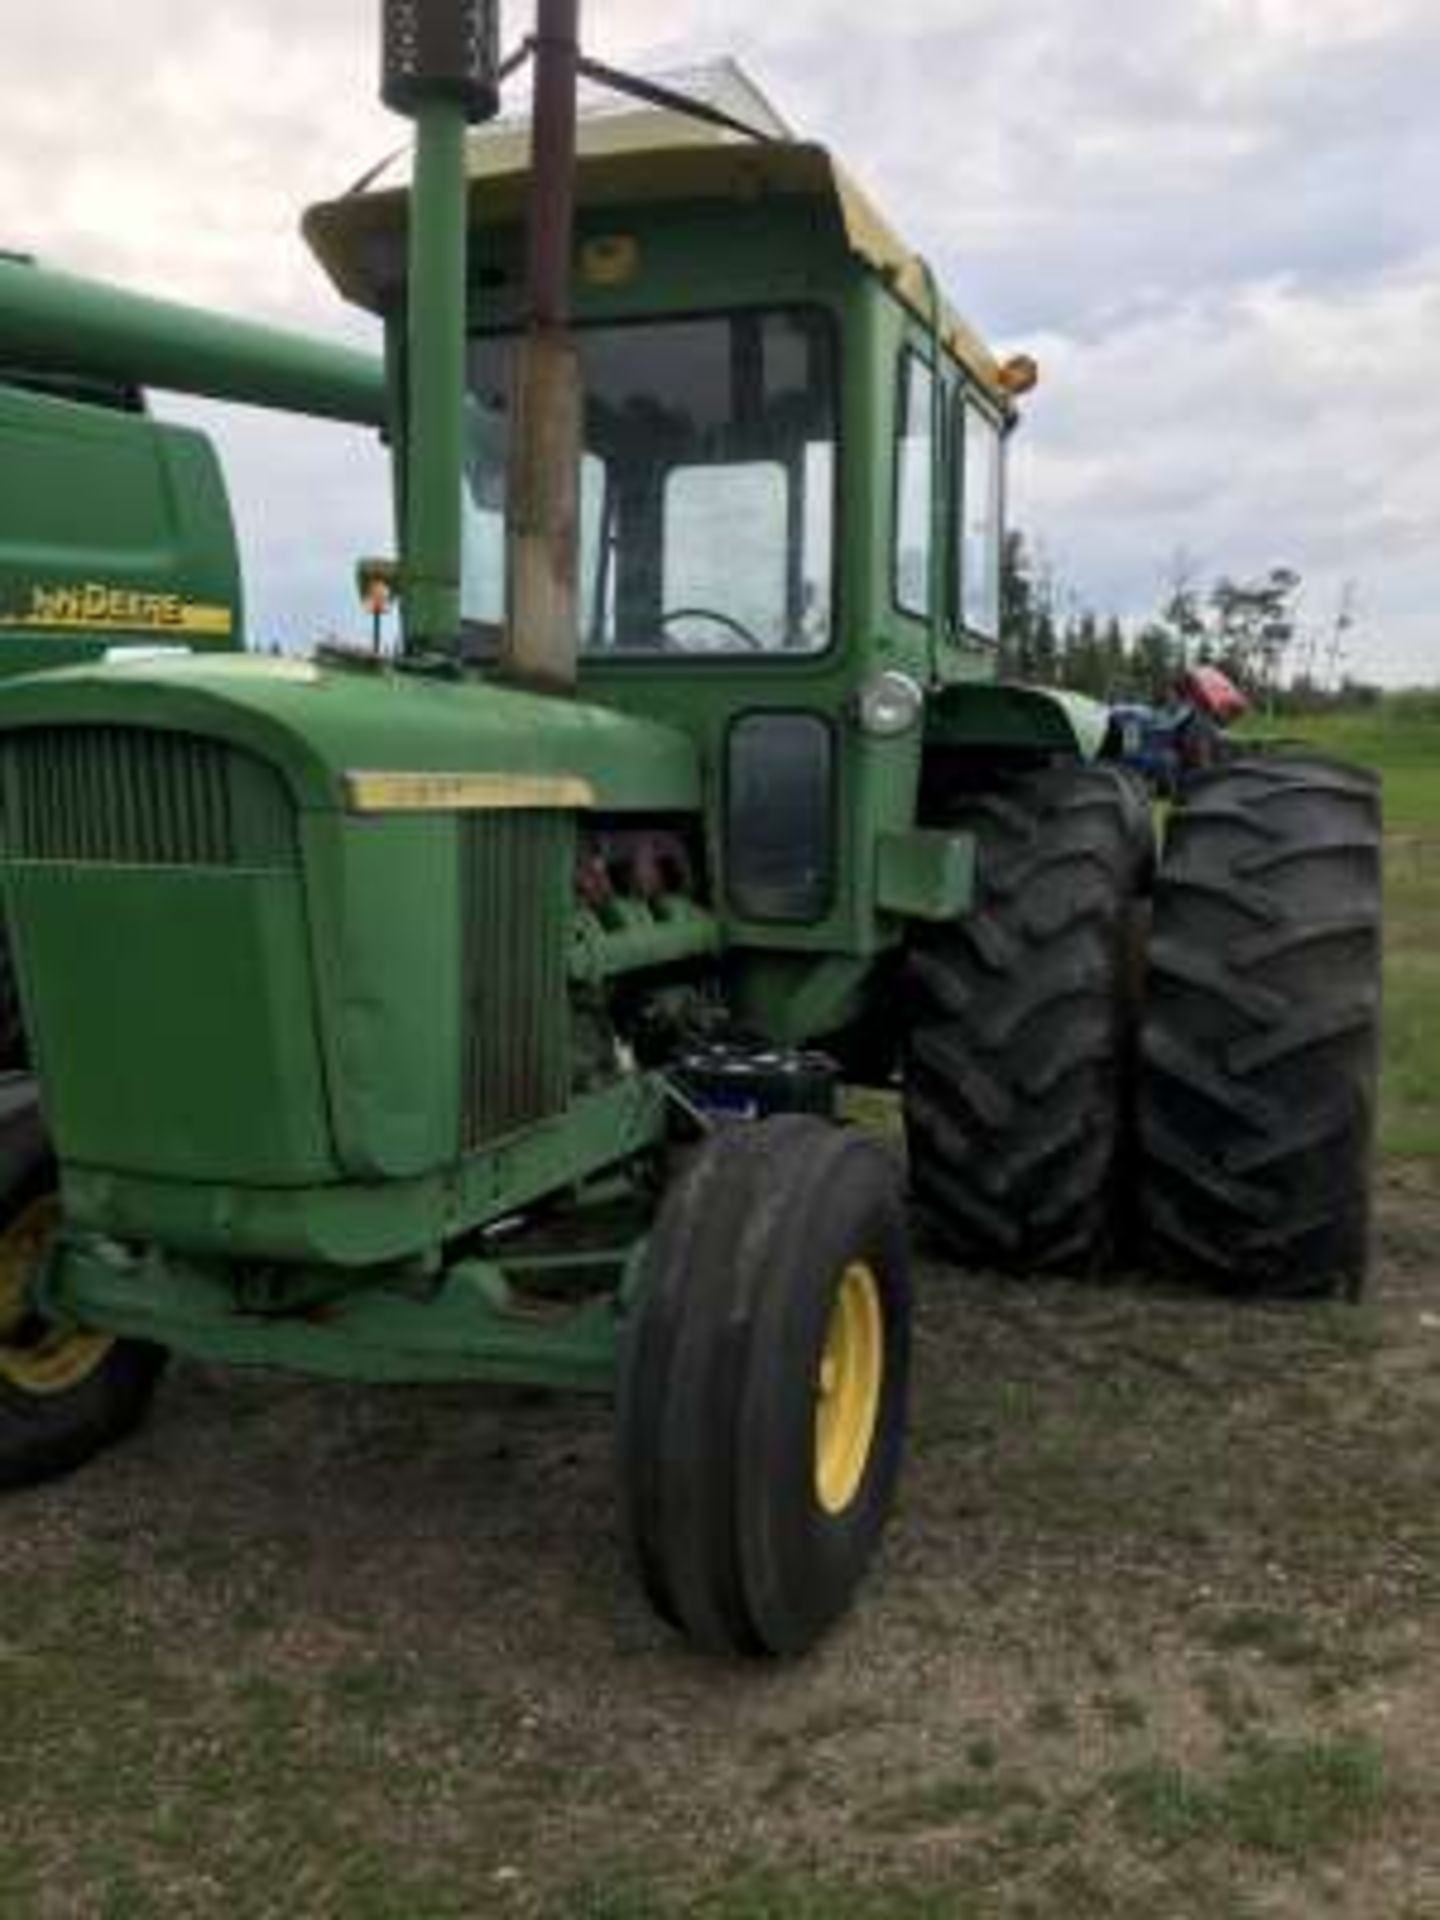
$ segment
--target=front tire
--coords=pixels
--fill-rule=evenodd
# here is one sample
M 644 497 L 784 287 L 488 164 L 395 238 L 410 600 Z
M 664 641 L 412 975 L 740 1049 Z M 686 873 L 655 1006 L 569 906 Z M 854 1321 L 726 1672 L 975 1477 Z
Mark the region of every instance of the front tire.
M 1229 762 L 1194 780 L 1172 819 L 1156 888 L 1140 1084 L 1142 1199 L 1150 1260 L 1164 1270 L 1248 1295 L 1358 1296 L 1367 1270 L 1380 994 L 1382 862 L 1378 782 L 1367 772 L 1315 757 L 1267 757 Z
M 45 1319 L 30 1303 L 30 1284 L 45 1257 L 59 1219 L 54 1171 L 32 1082 L 14 1081 L 0 1089 L 0 1490 L 29 1485 L 72 1471 L 132 1430 L 145 1414 L 164 1364 L 164 1352 L 148 1344 L 105 1336 Z
M 634 1559 L 649 1597 L 660 1614 L 706 1650 L 743 1655 L 796 1655 L 811 1646 L 848 1607 L 888 1518 L 902 1455 L 907 1397 L 910 1306 L 903 1198 L 890 1157 L 874 1140 L 793 1114 L 717 1131 L 666 1197 L 652 1236 L 622 1352 L 619 1418 L 620 1494 Z

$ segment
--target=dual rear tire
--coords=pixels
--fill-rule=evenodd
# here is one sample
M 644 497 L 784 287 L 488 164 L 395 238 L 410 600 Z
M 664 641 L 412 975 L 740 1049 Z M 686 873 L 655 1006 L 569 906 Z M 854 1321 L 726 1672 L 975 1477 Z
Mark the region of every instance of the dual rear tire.
M 1235 758 L 1191 779 L 1172 814 L 1150 900 L 1143 899 L 1153 856 L 1148 819 L 1122 775 L 1106 766 L 1049 769 L 958 805 L 953 820 L 978 836 L 976 905 L 964 919 L 917 940 L 910 961 L 904 1098 L 913 1187 L 955 1259 L 1008 1272 L 1091 1272 L 1117 1258 L 1245 1295 L 1356 1295 L 1365 1283 L 1380 1000 L 1381 828 L 1377 782 L 1369 774 L 1312 756 Z
M 1156 886 L 1139 1080 L 1140 1183 L 1147 1262 L 1160 1269 L 1249 1295 L 1356 1297 L 1366 1281 L 1378 1056 L 1382 869 L 1379 783 L 1367 772 L 1315 757 L 1266 756 L 1226 763 L 1192 780 L 1172 821 Z
M 975 904 L 962 918 L 917 935 L 909 954 L 903 1074 L 905 1120 L 913 1191 L 951 1257 L 960 1263 L 1015 1273 L 1094 1270 L 1112 1254 L 1125 1201 L 1140 899 L 1154 858 L 1149 813 L 1132 782 L 1109 766 L 1066 766 L 1014 778 L 952 806 L 947 824 L 975 835 L 977 860 Z

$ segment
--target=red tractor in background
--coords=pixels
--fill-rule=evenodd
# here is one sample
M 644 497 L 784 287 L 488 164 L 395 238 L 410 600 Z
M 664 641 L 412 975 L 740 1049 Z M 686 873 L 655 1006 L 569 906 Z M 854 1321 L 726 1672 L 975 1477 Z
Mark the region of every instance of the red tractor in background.
M 1173 701 L 1163 709 L 1139 703 L 1113 705 L 1105 755 L 1141 777 L 1157 797 L 1175 798 L 1188 776 L 1218 764 L 1232 752 L 1227 729 L 1248 711 L 1251 703 L 1229 677 L 1217 667 L 1203 664 L 1188 668 L 1177 679 Z

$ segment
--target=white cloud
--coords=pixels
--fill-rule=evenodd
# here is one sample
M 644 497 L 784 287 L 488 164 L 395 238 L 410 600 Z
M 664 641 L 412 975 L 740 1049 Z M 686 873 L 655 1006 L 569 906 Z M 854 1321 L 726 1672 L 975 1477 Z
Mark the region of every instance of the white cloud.
M 1359 581 L 1367 665 L 1397 675 L 1437 672 L 1427 626 L 1438 572 L 1429 530 L 1440 515 L 1440 476 L 1425 428 L 1438 362 L 1432 201 L 1440 170 L 1440 15 L 1427 0 L 1171 0 L 1145 14 L 1086 0 L 900 0 L 874 11 L 835 1 L 589 0 L 587 32 L 603 56 L 736 52 L 799 125 L 834 145 L 933 260 L 961 303 L 1002 346 L 1039 343 L 1047 374 L 1025 432 L 1016 499 L 1085 596 L 1129 610 L 1143 607 L 1176 544 L 1234 572 L 1284 558 L 1308 571 L 1316 604 L 1352 573 Z M 188 0 L 140 0 L 98 11 L 90 0 L 52 0 L 7 23 L 8 116 L 0 154 L 1 242 L 151 289 L 359 339 L 367 327 L 340 305 L 295 236 L 299 208 L 344 186 L 405 131 L 376 104 L 376 9 L 347 0 L 250 0 L 245 9 L 199 10 Z M 381 461 L 356 459 L 322 428 L 294 458 L 281 453 L 283 423 L 227 425 L 224 436 L 259 606 L 299 605 L 305 628 L 349 620 L 349 559 L 386 524 Z M 509 43 L 530 24 L 524 3 L 504 9 Z
M 1018 516 L 1043 529 L 1056 564 L 1087 596 L 1134 615 L 1154 604 L 1173 553 L 1183 547 L 1205 568 L 1245 574 L 1285 561 L 1306 575 L 1312 612 L 1319 619 L 1352 579 L 1361 593 L 1353 665 L 1395 678 L 1435 677 L 1440 661 L 1429 615 L 1435 510 L 1440 500 L 1440 444 L 1422 397 L 1440 387 L 1440 259 L 1439 255 L 1339 294 L 1320 295 L 1277 282 L 1123 323 L 1087 341 L 1054 335 L 1032 342 L 1050 372 L 1034 405 L 1017 472 Z

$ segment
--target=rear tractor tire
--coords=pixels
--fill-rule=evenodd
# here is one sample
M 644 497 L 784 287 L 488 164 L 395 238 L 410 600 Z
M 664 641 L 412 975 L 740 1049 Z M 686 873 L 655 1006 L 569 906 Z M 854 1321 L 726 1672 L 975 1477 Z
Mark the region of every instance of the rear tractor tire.
M 31 1304 L 29 1286 L 45 1257 L 60 1215 L 53 1168 L 31 1082 L 12 1082 L 0 1090 L 0 1490 L 28 1485 L 69 1472 L 129 1432 L 144 1417 L 166 1358 L 158 1348 L 46 1320 Z
M 889 1512 L 903 1449 L 908 1377 L 910 1305 L 903 1197 L 897 1168 L 874 1140 L 798 1114 L 720 1129 L 709 1138 L 661 1205 L 622 1347 L 619 1417 L 620 1494 L 632 1553 L 647 1594 L 660 1614 L 705 1650 L 752 1656 L 793 1656 L 809 1648 L 844 1611 L 872 1557 Z
M 1267 756 L 1229 762 L 1191 781 L 1171 820 L 1155 894 L 1139 1093 L 1143 1207 L 1150 1262 L 1159 1268 L 1247 1295 L 1358 1297 L 1366 1278 L 1377 1067 L 1381 942 L 1381 826 L 1378 782 L 1366 772 L 1316 757 Z
M 906 969 L 904 1107 L 913 1191 L 954 1260 L 1007 1272 L 1093 1272 L 1120 1241 L 1137 1011 L 1140 899 L 1154 864 L 1149 806 L 1128 778 L 1112 766 L 1066 766 L 1014 777 L 1005 786 L 956 802 L 947 822 L 977 835 L 977 881 L 973 907 L 956 921 L 915 935 Z

